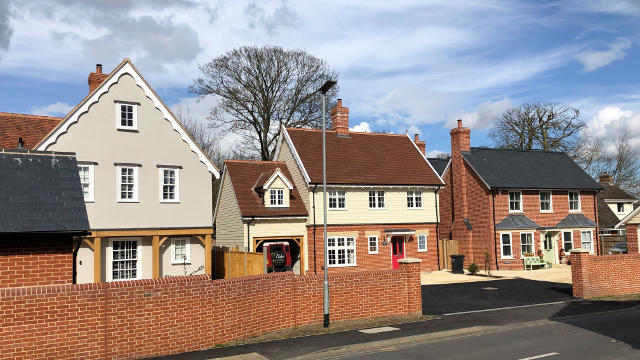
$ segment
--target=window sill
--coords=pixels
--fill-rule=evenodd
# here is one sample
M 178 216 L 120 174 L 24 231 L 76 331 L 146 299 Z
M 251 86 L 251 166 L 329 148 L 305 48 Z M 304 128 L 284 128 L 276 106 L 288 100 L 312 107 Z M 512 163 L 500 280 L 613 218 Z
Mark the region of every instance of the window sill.
M 515 213 L 516 214 L 524 214 L 524 211 L 520 210 L 509 210 L 510 215 L 511 214 Z
M 380 253 L 377 251 L 375 252 L 370 252 L 367 254 L 372 255 Z
M 411 208 L 408 207 L 407 210 L 424 210 L 424 209 L 423 207 L 415 208 L 417 207 Z
M 135 200 L 117 200 L 118 203 L 138 203 L 141 201 Z
M 333 268 L 348 267 L 354 267 L 358 265 L 356 264 L 347 264 L 343 265 L 328 265 L 329 268 Z
M 328 208 L 328 211 L 345 211 L 349 209 L 346 208 Z
M 126 132 L 139 133 L 139 130 L 136 128 L 122 128 L 118 127 L 117 130 L 118 131 Z
M 580 210 L 569 210 L 569 213 L 582 213 L 582 211 Z
M 423 250 L 419 250 L 417 251 L 421 253 L 425 253 L 428 251 L 425 249 Z
M 174 265 L 183 265 L 183 264 L 187 265 L 191 265 L 191 262 L 190 261 L 182 262 L 176 262 L 172 261 L 171 264 Z
M 516 258 L 512 257 L 501 257 L 500 260 L 513 260 Z
M 386 210 L 386 208 L 369 208 L 369 210 Z
M 168 201 L 164 200 L 166 201 L 160 201 L 161 204 L 179 204 L 180 202 L 179 200 L 173 201 Z

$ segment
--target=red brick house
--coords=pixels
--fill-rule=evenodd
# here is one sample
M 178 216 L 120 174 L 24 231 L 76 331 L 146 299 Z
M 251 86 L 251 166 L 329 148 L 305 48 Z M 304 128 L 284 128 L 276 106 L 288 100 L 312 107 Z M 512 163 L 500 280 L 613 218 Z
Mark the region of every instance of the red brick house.
M 490 256 L 493 269 L 522 269 L 524 254 L 537 254 L 542 251 L 547 262 L 559 263 L 561 252 L 581 247 L 598 254 L 596 196 L 601 187 L 566 154 L 560 152 L 506 150 L 487 148 L 471 148 L 470 143 L 470 129 L 462 126 L 462 121 L 458 119 L 458 127 L 451 130 L 451 159 L 442 176 L 446 185 L 441 192 L 441 216 L 440 235 L 444 245 L 448 239 L 457 242 L 458 252 L 465 255 L 465 265 L 474 262 L 482 267 L 487 252 Z

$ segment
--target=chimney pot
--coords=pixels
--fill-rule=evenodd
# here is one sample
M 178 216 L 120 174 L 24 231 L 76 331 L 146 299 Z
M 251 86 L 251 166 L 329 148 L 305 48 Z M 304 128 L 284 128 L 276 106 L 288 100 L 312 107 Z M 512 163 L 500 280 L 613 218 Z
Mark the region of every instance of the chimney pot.
M 96 73 L 98 74 L 102 74 L 102 66 L 104 65 L 100 64 L 96 64 Z
M 342 107 L 342 99 L 337 99 L 337 103 L 336 107 Z
M 414 142 L 418 142 L 419 140 L 419 136 L 416 132 L 414 135 Z
M 458 128 L 462 128 L 462 121 L 463 120 L 459 119 L 457 121 L 457 126 Z

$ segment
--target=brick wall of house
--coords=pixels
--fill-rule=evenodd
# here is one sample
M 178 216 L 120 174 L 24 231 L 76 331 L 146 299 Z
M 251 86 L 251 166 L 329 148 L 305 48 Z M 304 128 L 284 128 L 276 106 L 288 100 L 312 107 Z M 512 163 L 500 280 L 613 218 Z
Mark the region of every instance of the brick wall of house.
M 69 237 L 28 237 L 13 237 L 0 239 L 0 288 L 30 286 L 66 284 L 72 283 L 73 253 L 73 239 Z
M 637 270 L 640 266 L 640 254 L 613 255 L 595 256 L 581 250 L 571 254 L 572 263 L 571 268 L 572 272 L 573 292 L 573 297 L 588 298 L 611 295 L 615 295 L 636 294 L 640 293 L 640 278 L 637 274 Z
M 627 250 L 629 254 L 636 254 L 640 253 L 640 239 L 638 236 L 638 224 L 626 224 L 626 234 Z
M 202 349 L 275 330 L 322 322 L 322 275 L 293 276 L 289 273 L 278 273 L 223 280 L 209 280 L 206 275 L 92 284 L 44 286 L 0 289 L 0 345 L 3 359 L 73 359 L 84 358 L 99 359 L 148 357 Z M 329 279 L 331 292 L 331 321 L 361 318 L 416 314 L 421 312 L 419 263 L 400 264 L 400 270 L 381 270 L 331 274 Z
M 335 273 L 365 270 L 387 269 L 391 268 L 392 247 L 390 241 L 386 246 L 382 244 L 386 239 L 385 229 L 409 229 L 419 231 L 428 231 L 426 252 L 418 251 L 417 235 L 410 236 L 405 244 L 406 257 L 421 259 L 420 267 L 422 271 L 431 271 L 438 270 L 438 258 L 436 228 L 436 224 L 407 224 L 375 225 L 328 226 L 327 232 L 331 237 L 331 233 L 356 234 L 356 266 L 336 267 L 331 267 L 329 271 Z M 313 226 L 307 226 L 307 232 L 308 255 L 307 260 L 309 265 L 308 273 L 321 272 L 324 263 L 323 226 L 316 226 L 315 245 L 315 268 L 314 264 L 314 245 Z M 368 235 L 378 235 L 378 254 L 369 254 L 368 240 Z

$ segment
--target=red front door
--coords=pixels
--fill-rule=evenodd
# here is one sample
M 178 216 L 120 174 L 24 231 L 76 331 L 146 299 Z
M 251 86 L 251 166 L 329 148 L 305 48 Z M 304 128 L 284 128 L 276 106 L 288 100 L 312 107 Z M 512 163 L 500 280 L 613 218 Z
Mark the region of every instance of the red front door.
M 405 259 L 404 236 L 395 236 L 391 238 L 392 252 L 392 269 L 399 269 L 398 259 Z

